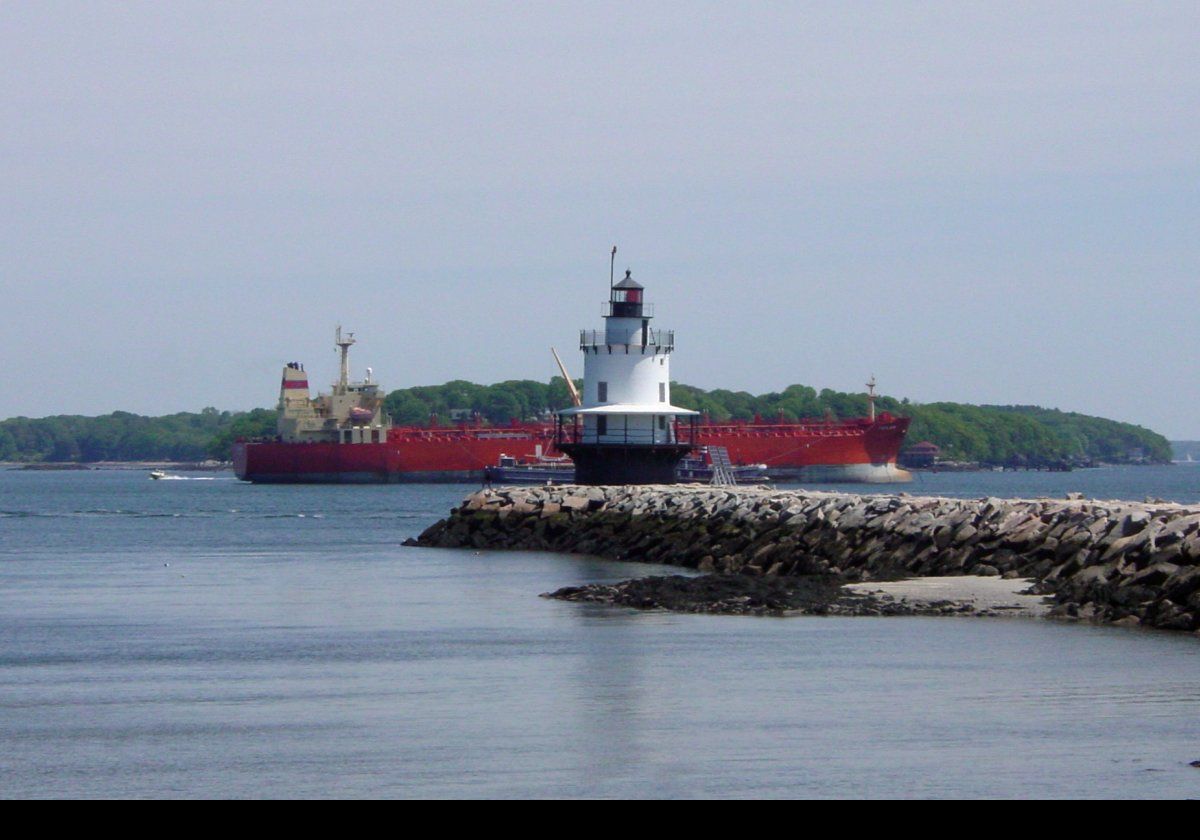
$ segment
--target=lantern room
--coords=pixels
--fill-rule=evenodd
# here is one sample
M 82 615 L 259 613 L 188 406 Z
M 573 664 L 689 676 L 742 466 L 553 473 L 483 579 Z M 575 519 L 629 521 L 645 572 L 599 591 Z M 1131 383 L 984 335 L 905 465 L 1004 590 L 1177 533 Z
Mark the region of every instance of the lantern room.
M 622 280 L 613 286 L 611 291 L 609 316 L 616 317 L 643 318 L 643 297 L 644 287 L 631 278 L 631 270 L 627 270 L 625 276 Z

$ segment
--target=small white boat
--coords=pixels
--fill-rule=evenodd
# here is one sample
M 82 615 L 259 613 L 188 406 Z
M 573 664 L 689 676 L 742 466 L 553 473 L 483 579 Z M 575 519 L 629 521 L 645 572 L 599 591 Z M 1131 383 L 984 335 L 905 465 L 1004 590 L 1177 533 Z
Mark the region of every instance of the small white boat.
M 162 479 L 166 477 L 166 472 L 159 470 L 154 470 L 149 473 L 149 477 L 154 480 L 158 480 Z

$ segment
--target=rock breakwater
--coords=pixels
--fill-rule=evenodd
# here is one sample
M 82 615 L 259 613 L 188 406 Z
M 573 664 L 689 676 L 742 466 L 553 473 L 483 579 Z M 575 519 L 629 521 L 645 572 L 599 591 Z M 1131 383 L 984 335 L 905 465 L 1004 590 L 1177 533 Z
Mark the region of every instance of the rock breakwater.
M 591 554 L 613 559 L 672 564 L 702 571 L 759 577 L 824 576 L 842 582 L 901 577 L 976 575 L 1033 578 L 1039 591 L 1055 598 L 1053 616 L 1188 631 L 1200 628 L 1200 508 L 1161 502 L 1110 502 L 1071 498 L 1065 500 L 961 499 L 899 495 L 867 496 L 757 488 L 678 486 L 497 488 L 480 490 L 410 544 L 429 546 L 538 550 Z

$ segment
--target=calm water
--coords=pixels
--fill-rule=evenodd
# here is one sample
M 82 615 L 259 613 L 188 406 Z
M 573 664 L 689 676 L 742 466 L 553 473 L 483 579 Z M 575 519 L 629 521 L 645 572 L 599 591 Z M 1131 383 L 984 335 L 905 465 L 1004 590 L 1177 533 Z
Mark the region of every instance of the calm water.
M 1200 638 L 1009 619 L 765 619 L 644 613 L 547 601 L 537 594 L 563 585 L 659 572 L 661 568 L 535 553 L 490 553 L 402 548 L 399 541 L 422 530 L 472 488 L 464 486 L 255 488 L 228 478 L 152 482 L 138 472 L 0 473 L 0 796 L 487 796 L 1079 796 L 1188 797 L 1200 794 L 1200 771 L 1186 765 L 1200 757 Z M 1100 497 L 1200 499 L 1200 468 L 1176 467 L 1038 474 L 928 475 L 908 491 L 968 496 L 1055 494 L 1078 489 Z

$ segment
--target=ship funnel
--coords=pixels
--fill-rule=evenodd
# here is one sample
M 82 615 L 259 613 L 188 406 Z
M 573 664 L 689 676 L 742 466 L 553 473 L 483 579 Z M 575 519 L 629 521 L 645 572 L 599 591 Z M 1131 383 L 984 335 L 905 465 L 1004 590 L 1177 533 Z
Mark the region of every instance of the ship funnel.
M 310 397 L 308 379 L 302 365 L 296 362 L 289 362 L 283 368 L 278 408 L 280 412 L 280 421 L 281 431 L 286 418 L 293 417 L 309 408 Z

